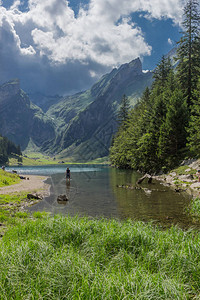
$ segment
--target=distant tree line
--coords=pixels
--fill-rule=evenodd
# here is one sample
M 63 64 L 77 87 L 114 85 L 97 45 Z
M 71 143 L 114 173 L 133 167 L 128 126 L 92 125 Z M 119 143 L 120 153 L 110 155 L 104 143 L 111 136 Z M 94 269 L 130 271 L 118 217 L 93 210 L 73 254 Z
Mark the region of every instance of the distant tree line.
M 119 113 L 119 129 L 113 140 L 110 150 L 110 154 L 111 162 L 116 166 L 124 168 L 131 168 L 146 172 L 156 173 L 161 170 L 166 171 L 172 168 L 178 164 L 180 160 L 187 156 L 200 156 L 200 18 L 198 1 L 194 0 L 189 0 L 184 8 L 183 29 L 182 36 L 178 44 L 176 60 L 177 64 L 176 68 L 173 67 L 170 58 L 162 57 L 154 72 L 154 81 L 151 88 L 146 88 L 140 100 L 134 109 L 130 110 L 127 97 L 123 95 L 122 104 Z
M 4 164 L 7 163 L 10 155 L 13 154 L 21 155 L 22 154 L 21 151 L 20 146 L 17 146 L 12 142 L 5 137 L 2 137 L 0 134 L 0 164 Z

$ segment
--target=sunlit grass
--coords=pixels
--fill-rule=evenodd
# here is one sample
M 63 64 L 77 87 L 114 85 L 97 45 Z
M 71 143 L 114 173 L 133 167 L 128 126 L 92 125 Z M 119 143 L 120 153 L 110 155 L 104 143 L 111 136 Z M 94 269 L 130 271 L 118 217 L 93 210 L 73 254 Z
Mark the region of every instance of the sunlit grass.
M 28 166 L 50 165 L 61 164 L 61 162 L 65 164 L 84 164 L 82 165 L 89 164 L 110 164 L 109 159 L 108 157 L 100 158 L 95 159 L 95 160 L 82 163 L 78 162 L 72 162 L 65 158 L 61 158 L 57 157 L 50 157 L 41 153 L 37 152 L 28 152 L 27 154 L 22 157 L 22 160 L 21 165 Z M 13 157 L 9 159 L 9 165 L 12 166 L 17 166 L 18 164 L 18 159 L 14 157 Z
M 1 170 L 0 171 L 0 187 L 6 186 L 18 183 L 20 182 L 20 179 L 18 175 L 14 174 Z
M 21 193 L 6 195 L 0 195 L 0 237 L 11 227 L 15 226 L 20 223 L 22 223 L 26 221 L 26 219 L 39 219 L 46 218 L 49 214 L 50 213 L 44 212 L 36 212 L 32 214 L 26 211 L 21 210 L 22 206 L 26 205 L 27 199 L 27 193 L 21 192 Z
M 0 245 L 0 293 L 4 299 L 112 299 L 191 299 L 199 296 L 200 278 L 200 251 L 199 247 L 200 239 L 200 234 L 193 230 L 185 232 L 180 229 L 173 227 L 165 231 L 154 227 L 150 224 L 144 224 L 140 222 L 135 223 L 131 221 L 121 222 L 114 220 L 100 220 L 74 217 L 68 218 L 57 216 L 53 218 L 45 218 L 32 221 L 28 220 L 24 225 L 20 224 L 7 232 Z
M 188 211 L 190 214 L 191 215 L 194 217 L 196 217 L 200 218 L 200 198 L 198 197 L 197 197 L 193 199 L 192 200 L 190 203 L 190 205 Z
M 21 200 L 25 198 L 27 194 L 25 193 L 18 193 L 14 194 L 14 193 L 12 194 L 4 194 L 0 195 L 0 205 L 5 204 L 10 204 L 12 205 L 14 203 L 20 203 Z
M 169 173 L 174 172 L 178 175 L 190 175 L 188 174 L 192 175 L 195 175 L 197 171 L 196 170 L 191 168 L 187 165 L 183 165 L 185 166 L 181 166 L 171 171 L 171 172 Z
M 0 233 L 3 231 L 5 231 L 5 228 L 7 229 L 7 227 L 12 226 L 18 223 L 19 220 L 17 219 L 24 219 L 28 217 L 28 214 L 25 212 L 20 212 L 19 209 L 21 205 L 21 203 L 26 197 L 26 193 L 19 193 L 15 194 L 6 195 L 0 195 L 0 221 L 5 227 L 3 227 L 2 229 L 0 226 Z
M 24 156 L 23 155 L 21 164 L 23 165 L 30 166 L 53 164 L 57 164 L 58 162 L 58 161 L 53 159 L 53 158 L 45 156 L 40 153 L 31 153 L 27 155 L 29 156 Z M 10 158 L 9 161 L 9 165 L 18 165 L 18 160 L 15 158 Z

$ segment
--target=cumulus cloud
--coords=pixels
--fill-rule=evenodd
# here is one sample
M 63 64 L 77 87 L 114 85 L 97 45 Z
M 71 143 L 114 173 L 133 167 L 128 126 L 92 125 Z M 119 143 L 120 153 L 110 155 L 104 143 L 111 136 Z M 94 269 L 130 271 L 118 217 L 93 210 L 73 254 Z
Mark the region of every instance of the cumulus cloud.
M 172 38 L 168 38 L 168 43 L 169 45 L 173 45 L 174 42 L 170 39 Z
M 9 36 L 10 42 L 10 46 L 9 51 L 15 53 L 15 59 L 20 69 L 19 63 L 25 67 L 25 62 L 28 68 L 34 62 L 38 62 L 43 63 L 43 68 L 52 68 L 56 66 L 57 70 L 74 66 L 79 62 L 84 67 L 88 66 L 86 77 L 94 77 L 102 68 L 106 68 L 121 64 L 137 57 L 142 57 L 151 54 L 152 47 L 145 40 L 142 30 L 134 22 L 130 17 L 133 12 L 144 12 L 147 18 L 154 18 L 158 19 L 167 18 L 173 19 L 174 23 L 179 23 L 182 12 L 182 5 L 181 0 L 122 0 L 90 0 L 88 6 L 80 7 L 79 13 L 75 16 L 74 12 L 69 5 L 69 1 L 63 0 L 28 0 L 28 10 L 21 12 L 20 7 L 22 1 L 16 0 L 9 9 L 4 8 L 0 1 L 0 11 L 1 41 L 3 36 Z

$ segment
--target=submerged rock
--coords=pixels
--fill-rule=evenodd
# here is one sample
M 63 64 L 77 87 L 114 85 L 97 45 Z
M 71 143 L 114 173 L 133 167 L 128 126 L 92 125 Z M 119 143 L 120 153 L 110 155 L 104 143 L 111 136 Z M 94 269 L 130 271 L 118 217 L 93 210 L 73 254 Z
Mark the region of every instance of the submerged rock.
M 57 197 L 57 201 L 68 201 L 69 200 L 65 194 L 62 194 Z
M 28 194 L 27 195 L 28 200 L 29 199 L 33 199 L 42 200 L 43 199 L 41 195 L 39 195 L 36 193 L 32 194 L 30 193 Z

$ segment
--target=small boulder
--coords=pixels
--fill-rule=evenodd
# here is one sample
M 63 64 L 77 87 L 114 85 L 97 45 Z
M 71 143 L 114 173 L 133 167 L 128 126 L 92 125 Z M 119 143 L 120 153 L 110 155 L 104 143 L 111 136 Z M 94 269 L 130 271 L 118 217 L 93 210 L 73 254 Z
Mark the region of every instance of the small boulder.
M 189 175 L 181 175 L 179 178 L 180 180 L 185 181 L 193 181 L 194 179 L 193 175 L 191 174 L 187 174 Z
M 42 197 L 39 195 L 35 193 L 33 194 L 29 193 L 28 195 L 27 193 L 27 198 L 29 199 L 33 199 L 42 200 Z
M 68 201 L 69 200 L 65 194 L 62 194 L 57 197 L 57 201 Z
M 177 173 L 176 175 L 176 172 L 173 172 L 169 174 L 171 177 L 176 177 Z

